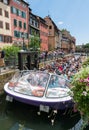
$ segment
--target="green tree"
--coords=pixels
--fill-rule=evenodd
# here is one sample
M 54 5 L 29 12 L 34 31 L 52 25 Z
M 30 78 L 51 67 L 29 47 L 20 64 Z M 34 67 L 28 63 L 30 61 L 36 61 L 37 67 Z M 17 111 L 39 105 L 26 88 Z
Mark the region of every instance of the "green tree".
M 89 48 L 89 43 L 86 43 L 84 46 L 83 44 L 84 48 Z
M 38 50 L 39 47 L 40 49 L 40 38 L 37 36 L 32 36 L 34 37 L 30 37 L 28 47 L 28 49 L 36 51 L 34 50 Z

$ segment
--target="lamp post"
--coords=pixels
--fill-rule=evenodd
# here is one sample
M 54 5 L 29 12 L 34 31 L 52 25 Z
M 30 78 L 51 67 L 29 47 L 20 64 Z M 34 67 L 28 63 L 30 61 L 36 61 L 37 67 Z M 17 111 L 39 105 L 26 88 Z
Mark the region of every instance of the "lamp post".
M 22 46 L 22 50 L 25 50 L 25 46 L 24 39 L 25 37 L 23 32 L 22 34 L 23 42 Z

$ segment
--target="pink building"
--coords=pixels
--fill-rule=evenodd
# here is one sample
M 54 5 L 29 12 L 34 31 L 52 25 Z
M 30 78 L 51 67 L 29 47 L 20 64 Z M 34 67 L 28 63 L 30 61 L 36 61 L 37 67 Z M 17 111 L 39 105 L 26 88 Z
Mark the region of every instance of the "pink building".
M 15 44 L 22 46 L 24 45 L 22 44 L 28 44 L 28 26 L 29 22 L 28 24 L 29 14 L 29 6 L 28 8 L 29 4 L 26 2 L 24 1 L 26 0 L 10 0 L 11 17 L 11 25 L 12 31 L 11 29 L 12 33 L 12 43 Z

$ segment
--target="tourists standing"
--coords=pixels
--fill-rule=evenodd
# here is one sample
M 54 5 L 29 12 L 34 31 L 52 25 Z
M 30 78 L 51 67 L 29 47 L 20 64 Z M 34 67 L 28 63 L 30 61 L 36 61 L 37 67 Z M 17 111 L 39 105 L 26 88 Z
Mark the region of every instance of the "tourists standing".
M 6 66 L 5 65 L 4 59 L 5 55 L 4 49 L 3 51 L 0 47 L 0 67 Z

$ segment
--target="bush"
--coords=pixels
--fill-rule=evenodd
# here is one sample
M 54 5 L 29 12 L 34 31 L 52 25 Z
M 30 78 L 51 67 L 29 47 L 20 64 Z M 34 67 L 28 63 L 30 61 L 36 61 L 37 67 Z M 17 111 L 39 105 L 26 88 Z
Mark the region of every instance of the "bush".
M 83 126 L 85 124 L 86 126 L 89 122 L 88 123 L 89 119 L 89 66 L 83 68 L 81 68 L 79 72 L 75 74 L 74 78 L 73 79 L 72 86 L 73 84 L 72 92 L 73 90 L 73 98 L 77 105 L 77 109 L 80 111 L 81 115 L 81 118 L 82 116 L 84 123 L 83 121 Z
M 17 61 L 18 59 L 18 51 L 20 50 L 19 47 L 13 46 L 7 46 L 9 47 L 4 47 L 3 49 L 5 53 L 5 58 L 4 56 L 5 61 L 11 61 L 12 59 Z
M 82 66 L 85 67 L 89 65 L 89 57 L 83 62 Z

